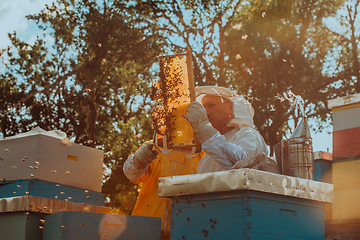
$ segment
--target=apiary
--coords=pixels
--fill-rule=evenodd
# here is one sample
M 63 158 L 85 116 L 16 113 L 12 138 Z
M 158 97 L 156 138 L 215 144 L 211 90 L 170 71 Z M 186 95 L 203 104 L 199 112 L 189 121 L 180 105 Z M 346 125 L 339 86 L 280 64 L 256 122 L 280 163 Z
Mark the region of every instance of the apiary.
M 50 135 L 44 130 L 35 129 L 29 132 L 0 140 L 0 181 L 9 181 L 21 179 L 38 179 L 73 187 L 90 190 L 96 192 L 101 192 L 102 184 L 103 158 L 103 152 L 100 150 L 69 142 L 67 138 L 62 139 Z
M 43 240 L 76 240 L 80 239 L 93 240 L 103 239 L 120 240 L 160 240 L 161 232 L 161 218 L 146 217 L 110 214 L 75 212 L 60 212 L 58 213 L 46 216 L 44 225 Z
M 0 140 L 0 239 L 33 240 L 43 240 L 45 217 L 60 212 L 69 212 L 74 211 L 78 212 L 110 214 L 112 210 L 104 206 L 105 196 L 101 193 L 102 179 L 102 161 L 103 155 L 102 151 L 77 144 L 70 143 L 66 138 L 37 128 L 33 131 Z
M 159 179 L 159 196 L 171 199 L 171 239 L 325 239 L 324 208 L 326 203 L 331 203 L 333 199 L 333 185 L 306 179 L 249 169 L 238 169 L 234 170 L 193 175 L 168 177 Z

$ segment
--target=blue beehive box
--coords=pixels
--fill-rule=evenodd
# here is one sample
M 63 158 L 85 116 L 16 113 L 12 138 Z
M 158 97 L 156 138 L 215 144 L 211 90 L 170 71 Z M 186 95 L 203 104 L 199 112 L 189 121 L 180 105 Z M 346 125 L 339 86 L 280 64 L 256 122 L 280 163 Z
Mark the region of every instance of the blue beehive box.
M 171 219 L 172 219 L 171 232 L 171 239 L 203 239 L 205 236 L 208 239 L 324 239 L 324 205 L 315 201 L 296 199 L 292 199 L 288 197 L 248 190 L 243 190 L 239 191 L 225 192 L 210 194 L 203 194 L 192 195 L 188 197 L 176 197 L 172 198 Z
M 46 214 L 42 213 L 26 212 L 10 212 L 6 213 L 0 213 L 0 240 L 41 240 L 43 233 L 43 222 L 39 220 L 44 220 Z
M 60 200 L 52 198 L 41 197 L 54 192 L 47 188 L 41 185 L 44 184 L 46 187 L 48 184 L 55 185 L 52 183 L 40 182 L 40 184 L 35 184 L 39 180 L 29 182 L 25 180 L 15 180 L 17 181 L 3 182 L 0 186 L 0 240 L 43 240 L 43 229 L 46 217 L 47 215 L 61 211 L 69 211 L 111 213 L 111 209 L 106 207 L 83 203 Z M 71 191 L 69 187 L 63 186 L 62 190 L 66 189 Z M 75 188 L 71 190 L 77 192 L 80 190 Z M 25 194 L 26 191 L 29 191 L 33 194 Z M 11 192 L 16 190 L 15 194 Z M 12 197 L 7 197 L 9 195 Z
M 314 180 L 323 182 L 332 183 L 332 153 L 319 151 L 318 152 L 314 152 L 315 172 L 314 170 Z
M 74 212 L 61 212 L 46 216 L 45 220 L 43 240 L 77 240 L 81 239 L 92 240 L 106 239 L 117 240 L 160 240 L 161 236 L 161 218 L 134 216 L 110 214 Z
M 18 179 L 20 180 L 4 181 L 0 182 L 0 198 L 6 198 L 20 196 L 34 196 L 48 198 L 53 199 L 64 200 L 73 202 L 89 204 L 99 206 L 104 206 L 105 199 L 105 195 L 102 193 L 59 184 L 47 181 L 36 179 Z
M 235 170 L 211 173 L 161 178 L 159 180 L 159 195 L 163 197 L 171 197 L 171 239 L 306 239 L 325 239 L 324 208 L 326 202 L 331 202 L 333 197 L 333 188 L 332 184 L 323 183 L 250 169 Z

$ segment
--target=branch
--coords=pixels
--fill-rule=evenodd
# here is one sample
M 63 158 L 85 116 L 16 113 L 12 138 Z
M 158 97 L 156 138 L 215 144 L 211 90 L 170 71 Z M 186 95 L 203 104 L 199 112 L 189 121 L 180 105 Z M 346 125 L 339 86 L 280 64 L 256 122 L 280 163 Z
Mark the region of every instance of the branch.
M 327 27 L 325 26 L 324 26 L 326 29 L 327 30 L 333 34 L 334 35 L 338 37 L 339 37 L 342 42 L 346 42 L 351 43 L 351 40 L 340 34 L 334 31 L 333 31 Z
M 94 59 L 92 59 L 92 60 L 84 64 L 77 67 L 71 71 L 64 75 L 59 77 L 55 80 L 55 83 L 50 83 L 46 84 L 44 89 L 41 91 L 35 91 L 31 93 L 29 93 L 26 97 L 21 99 L 18 103 L 22 103 L 39 93 L 43 93 L 48 91 L 50 90 L 52 86 L 60 84 L 61 82 L 66 80 L 69 77 L 80 72 L 84 69 L 86 68 L 93 63 Z

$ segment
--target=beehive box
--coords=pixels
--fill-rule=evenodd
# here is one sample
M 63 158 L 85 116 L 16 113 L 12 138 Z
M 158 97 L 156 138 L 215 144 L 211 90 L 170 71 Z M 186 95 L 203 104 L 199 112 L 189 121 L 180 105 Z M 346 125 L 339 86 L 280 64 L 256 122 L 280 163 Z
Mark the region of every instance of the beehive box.
M 314 180 L 328 183 L 332 183 L 332 153 L 320 151 L 316 152 L 314 152 L 315 171 L 314 172 Z
M 332 179 L 334 186 L 334 200 L 332 212 L 333 212 L 333 220 L 343 223 L 346 221 L 357 222 L 357 226 L 360 227 L 360 207 L 359 205 L 360 199 L 360 124 L 359 120 L 360 114 L 360 93 L 348 96 L 334 99 L 328 101 L 328 107 L 332 110 L 333 120 L 333 170 Z
M 48 215 L 45 219 L 43 240 L 76 240 L 80 239 L 93 240 L 105 239 L 118 240 L 160 240 L 161 236 L 161 218 L 134 216 L 109 214 L 91 213 L 67 212 L 59 212 L 59 213 Z
M 326 202 L 331 202 L 333 188 L 331 184 L 249 169 L 240 169 L 228 171 L 218 172 L 185 176 L 168 177 L 159 179 L 159 196 L 172 198 L 171 209 L 171 239 L 325 239 L 324 208 Z
M 103 151 L 63 140 L 40 133 L 38 134 L 14 138 L 8 138 L 0 140 L 0 179 L 7 181 L 22 179 L 39 179 L 51 182 L 93 191 L 97 192 L 101 192 L 102 182 L 103 160 Z
M 328 183 L 332 183 L 332 153 L 319 151 L 318 152 L 314 152 L 315 172 L 314 170 L 314 180 Z M 332 219 L 332 205 L 331 203 L 327 203 L 326 205 L 325 203 L 325 220 L 326 226 L 330 224 L 330 222 Z
M 35 196 L 72 202 L 82 203 L 100 206 L 104 206 L 105 199 L 105 195 L 103 193 L 91 191 L 59 184 L 37 179 L 24 179 L 22 180 L 4 181 L 0 182 L 0 198 L 6 198 L 20 196 Z
M 93 205 L 72 202 L 33 196 L 15 196 L 17 197 L 0 198 L 0 240 L 43 240 L 43 229 L 46 217 L 47 216 L 54 213 L 66 211 L 73 211 L 93 214 L 94 212 L 99 213 L 104 213 L 108 214 L 113 211 L 109 208 Z
M 8 213 L 0 213 L 0 239 L 5 240 L 41 240 L 43 237 L 43 223 L 39 220 L 44 220 L 46 213 L 24 212 L 10 212 Z

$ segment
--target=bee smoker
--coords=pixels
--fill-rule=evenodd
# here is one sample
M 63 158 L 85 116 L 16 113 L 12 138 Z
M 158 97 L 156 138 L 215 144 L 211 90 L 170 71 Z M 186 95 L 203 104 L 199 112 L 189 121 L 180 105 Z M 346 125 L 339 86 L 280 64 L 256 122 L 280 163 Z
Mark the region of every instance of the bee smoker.
M 276 158 L 278 164 L 282 172 L 282 174 L 306 179 L 313 180 L 314 170 L 314 160 L 313 153 L 312 140 L 307 120 L 306 117 L 301 120 L 293 133 L 288 140 L 282 140 L 274 146 Z

